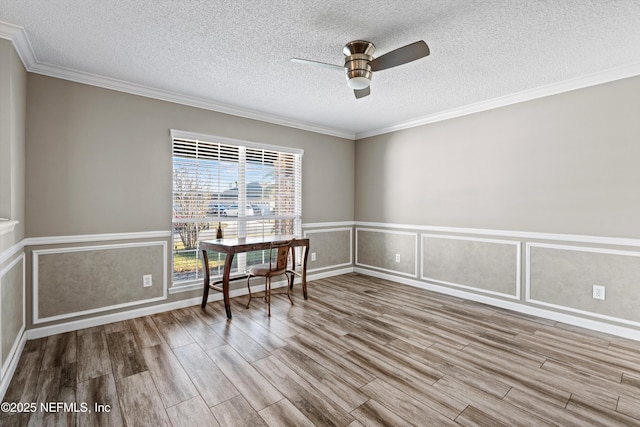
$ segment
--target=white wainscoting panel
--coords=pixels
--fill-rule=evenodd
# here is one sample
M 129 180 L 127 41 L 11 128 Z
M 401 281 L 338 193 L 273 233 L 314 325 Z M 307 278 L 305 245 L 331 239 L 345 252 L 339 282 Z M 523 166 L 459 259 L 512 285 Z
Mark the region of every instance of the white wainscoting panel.
M 521 242 L 509 240 L 481 238 L 439 234 L 421 234 L 421 251 L 422 255 L 421 270 L 421 279 L 427 281 L 440 284 L 457 287 L 516 300 L 520 300 L 521 296 Z M 425 267 L 424 263 L 425 249 L 425 238 L 456 240 L 470 242 L 476 242 L 492 244 L 513 246 L 514 252 L 508 267 L 513 267 L 514 271 L 513 293 L 497 292 L 477 286 L 471 283 L 472 279 L 466 283 L 461 283 L 449 281 L 431 277 L 424 271 L 429 269 Z
M 384 229 L 366 228 L 356 228 L 356 241 L 355 245 L 356 259 L 355 265 L 357 266 L 369 268 L 405 276 L 410 277 L 417 277 L 418 273 L 418 234 L 413 232 L 400 231 Z M 413 251 L 414 265 L 415 267 L 413 273 L 408 273 L 392 269 L 374 265 L 367 264 L 360 261 L 359 254 L 359 232 L 370 232 L 394 235 L 409 236 L 413 237 L 415 241 Z
M 582 246 L 574 246 L 558 244 L 527 242 L 525 253 L 525 301 L 538 305 L 600 319 L 640 327 L 640 321 L 623 318 L 624 314 L 623 305 L 629 302 L 633 303 L 633 307 L 626 311 L 636 313 L 640 312 L 640 307 L 636 310 L 634 301 L 640 301 L 640 290 L 634 283 L 620 295 L 610 296 L 610 293 L 605 293 L 605 300 L 591 300 L 592 285 L 609 285 L 607 292 L 612 291 L 617 280 L 605 271 L 599 275 L 604 278 L 586 282 L 588 283 L 570 283 L 566 286 L 572 286 L 572 291 L 575 296 L 571 301 L 577 305 L 591 302 L 596 308 L 592 310 L 581 309 L 568 304 L 557 304 L 532 297 L 533 286 L 532 273 L 532 251 L 536 248 L 564 251 L 577 253 L 598 254 L 619 257 L 631 257 L 632 259 L 640 257 L 640 251 L 634 251 Z M 584 279 L 577 277 L 592 266 L 581 266 L 571 265 L 575 272 L 569 275 L 569 278 L 584 282 Z M 557 277 L 558 282 L 564 280 L 563 272 L 558 272 Z M 635 275 L 630 278 L 620 278 L 631 283 L 636 279 Z M 546 287 L 558 286 L 558 284 L 545 282 Z M 601 309 L 608 309 L 609 314 L 597 312 Z M 623 266 L 618 271 L 625 275 Z M 638 270 L 638 263 L 636 262 L 634 267 Z M 618 303 L 614 303 L 614 299 L 618 299 Z
M 316 229 L 312 230 L 310 229 L 304 229 L 303 233 L 304 237 L 308 237 L 312 234 L 317 234 L 337 232 L 349 232 L 349 250 L 349 261 L 344 263 L 337 264 L 316 268 L 308 269 L 307 272 L 310 273 L 316 272 L 324 270 L 348 267 L 353 267 L 353 227 L 340 227 L 342 228 L 336 228 Z M 314 252 L 312 245 L 310 246 L 310 252 Z M 311 256 L 309 254 L 308 263 L 311 261 Z
M 21 325 L 12 345 L 5 360 L 3 360 L 0 369 L 0 379 L 4 379 L 8 372 L 12 373 L 15 369 L 21 352 L 20 346 L 24 344 L 24 339 L 26 324 L 26 280 L 25 257 L 23 252 L 4 268 L 0 272 L 0 310 L 2 309 L 2 297 L 3 277 L 11 270 L 19 264 L 21 264 L 22 276 L 22 312 Z M 0 343 L 3 343 L 2 330 L 0 327 Z M 0 389 L 0 396 L 5 392 Z M 0 318 L 3 315 L 0 311 Z
M 124 308 L 152 302 L 162 301 L 167 299 L 167 263 L 168 257 L 166 241 L 157 241 L 153 242 L 141 242 L 117 244 L 84 246 L 46 249 L 33 250 L 32 264 L 33 272 L 32 276 L 33 288 L 33 323 L 38 324 L 46 322 L 55 321 L 81 316 L 95 314 L 105 311 Z M 39 293 L 40 283 L 39 258 L 47 255 L 80 252 L 112 250 L 140 247 L 151 247 L 159 245 L 162 249 L 162 296 L 106 306 L 69 313 L 45 317 L 41 317 L 39 311 L 39 303 L 40 297 Z M 99 298 L 99 294 L 95 297 Z

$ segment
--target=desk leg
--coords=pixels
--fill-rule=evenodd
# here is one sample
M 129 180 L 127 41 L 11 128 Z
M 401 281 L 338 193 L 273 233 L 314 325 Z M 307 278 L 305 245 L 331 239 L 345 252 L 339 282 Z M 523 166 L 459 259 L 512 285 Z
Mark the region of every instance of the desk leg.
M 302 265 L 302 281 L 303 295 L 305 300 L 307 300 L 308 299 L 306 282 L 307 276 L 307 262 L 309 250 L 309 246 L 308 246 L 304 248 L 303 262 Z
M 210 279 L 210 275 L 208 258 L 207 251 L 203 250 L 203 258 L 204 280 L 203 299 L 201 304 L 201 308 L 205 308 L 208 299 Z
M 235 253 L 231 252 L 226 255 L 223 276 L 223 296 L 226 313 L 228 319 L 232 318 L 230 303 L 229 290 L 229 282 L 232 263 L 233 261 L 234 254 Z

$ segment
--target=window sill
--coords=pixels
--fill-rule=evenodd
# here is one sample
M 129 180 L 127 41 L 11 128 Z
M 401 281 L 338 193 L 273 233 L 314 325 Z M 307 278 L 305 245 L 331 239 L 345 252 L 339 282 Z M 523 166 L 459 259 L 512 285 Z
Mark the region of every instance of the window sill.
M 17 224 L 18 224 L 18 221 L 12 220 L 10 220 L 2 218 L 1 220 L 0 218 L 0 235 L 3 235 L 12 232 Z

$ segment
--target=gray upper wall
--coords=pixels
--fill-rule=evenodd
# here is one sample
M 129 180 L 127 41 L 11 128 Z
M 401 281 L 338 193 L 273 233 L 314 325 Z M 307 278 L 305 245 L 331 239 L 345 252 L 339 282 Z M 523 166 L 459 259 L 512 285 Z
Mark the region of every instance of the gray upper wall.
M 419 127 L 356 141 L 356 220 L 389 223 L 640 238 L 640 165 L 640 77 L 635 77 Z
M 169 230 L 171 214 L 171 153 L 169 128 L 305 149 L 303 168 L 303 221 L 307 223 L 355 220 L 407 224 L 628 237 L 640 238 L 640 193 L 634 187 L 640 181 L 639 154 L 640 76 L 384 135 L 352 141 L 28 73 L 26 140 L 26 237 L 101 233 Z
M 27 82 L 27 73 L 11 42 L 0 38 L 0 218 L 8 218 L 19 221 L 12 232 L 0 235 L 0 252 L 18 242 L 24 237 L 25 208 L 25 133 Z
M 352 221 L 354 216 L 354 141 L 281 126 L 100 88 L 30 73 L 28 79 L 26 214 L 26 237 L 171 230 L 171 194 L 172 177 L 170 128 L 179 130 L 304 149 L 303 164 L 303 222 Z

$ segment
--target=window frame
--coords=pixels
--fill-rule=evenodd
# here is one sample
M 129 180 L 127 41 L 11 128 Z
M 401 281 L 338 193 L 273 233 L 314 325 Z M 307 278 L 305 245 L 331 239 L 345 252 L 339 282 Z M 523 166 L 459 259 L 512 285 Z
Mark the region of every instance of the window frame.
M 175 160 L 176 154 L 174 150 L 175 140 L 190 140 L 239 147 L 239 151 L 245 151 L 251 149 L 268 151 L 292 155 L 294 160 L 294 187 L 293 191 L 294 199 L 294 213 L 290 215 L 266 215 L 255 218 L 251 216 L 243 216 L 234 217 L 224 218 L 223 222 L 237 222 L 238 237 L 246 237 L 248 223 L 252 221 L 287 220 L 293 220 L 294 235 L 301 235 L 302 231 L 302 158 L 304 153 L 303 149 L 228 138 L 217 136 L 171 129 L 170 133 L 172 148 L 171 158 L 172 184 L 171 202 L 173 207 L 175 194 Z M 174 265 L 176 249 L 174 244 L 177 234 L 174 224 L 182 222 L 204 222 L 208 223 L 217 222 L 220 218 L 213 221 L 203 218 L 190 218 L 181 221 L 177 221 L 172 207 L 171 222 L 172 220 L 171 235 L 172 242 L 171 261 L 172 288 L 176 290 L 194 288 L 194 284 L 202 282 L 202 267 L 200 250 L 198 243 L 196 258 L 198 266 L 195 279 L 174 280 L 175 269 Z M 247 158 L 240 156 L 239 161 L 239 173 L 246 174 Z M 237 200 L 239 208 L 250 201 L 245 195 L 239 194 Z M 245 193 L 244 189 L 240 191 L 241 186 L 246 186 L 245 175 L 240 181 L 245 181 L 238 185 L 239 193 Z M 244 265 L 244 260 L 238 259 L 240 267 Z M 245 254 L 239 254 L 237 258 L 244 258 Z M 216 278 L 219 275 L 211 275 Z

